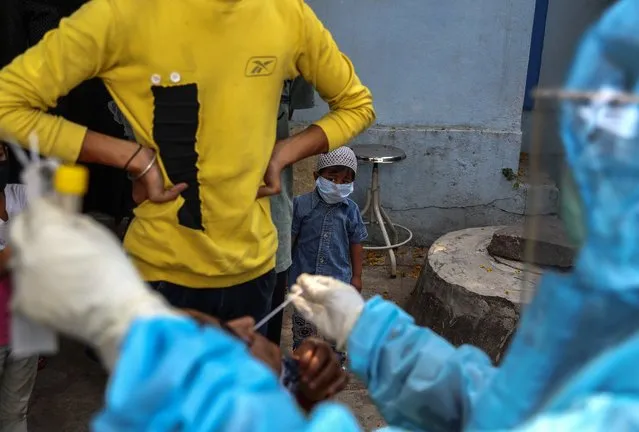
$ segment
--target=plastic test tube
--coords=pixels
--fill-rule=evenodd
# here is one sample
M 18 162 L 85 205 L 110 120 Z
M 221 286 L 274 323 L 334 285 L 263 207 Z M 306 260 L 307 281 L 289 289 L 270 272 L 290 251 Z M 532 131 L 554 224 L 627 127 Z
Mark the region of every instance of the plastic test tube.
M 54 182 L 54 187 L 56 194 L 57 203 L 61 208 L 70 213 L 79 213 L 81 209 L 83 197 L 88 189 L 88 170 L 86 167 L 77 165 L 72 166 L 68 165 L 62 165 L 55 171 Z

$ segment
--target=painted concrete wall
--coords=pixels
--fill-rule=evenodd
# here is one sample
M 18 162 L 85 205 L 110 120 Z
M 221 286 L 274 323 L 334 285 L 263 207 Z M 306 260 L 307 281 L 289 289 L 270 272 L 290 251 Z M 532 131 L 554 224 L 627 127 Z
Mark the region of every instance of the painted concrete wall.
M 521 116 L 534 8 L 532 0 L 457 0 L 453 2 L 434 0 L 405 0 L 400 3 L 388 0 L 307 0 L 355 65 L 361 78 L 373 90 L 379 123 L 356 141 L 360 143 L 380 143 L 398 146 L 406 152 L 408 159 L 396 165 L 381 166 L 382 198 L 393 219 L 415 230 L 417 244 L 427 244 L 446 232 L 470 226 L 510 223 L 520 218 L 525 206 L 522 194 L 500 174 L 503 167 L 517 169 L 521 144 Z M 327 110 L 322 104 L 313 110 L 297 112 L 295 120 L 306 121 L 314 119 Z M 356 200 L 361 201 L 371 170 L 363 168 L 359 174 Z
M 539 87 L 552 88 L 560 88 L 565 81 L 583 34 L 600 16 L 607 7 L 612 4 L 613 0 L 568 0 L 554 1 L 550 0 L 546 28 Z M 563 150 L 558 132 L 557 113 L 558 104 L 550 101 L 546 101 L 542 103 L 537 103 L 535 111 L 524 113 L 522 121 L 523 139 L 523 151 L 530 151 L 533 145 L 538 146 L 545 157 L 543 162 L 547 172 L 556 180 L 560 168 Z

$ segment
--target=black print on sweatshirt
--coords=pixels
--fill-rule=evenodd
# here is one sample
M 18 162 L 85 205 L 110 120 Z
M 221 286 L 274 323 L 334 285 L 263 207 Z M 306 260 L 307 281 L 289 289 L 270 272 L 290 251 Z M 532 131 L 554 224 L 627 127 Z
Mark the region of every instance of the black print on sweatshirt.
M 178 213 L 178 219 L 181 226 L 197 230 L 203 230 L 201 205 L 197 166 L 198 156 L 196 149 L 196 138 L 199 125 L 199 114 L 198 89 L 196 84 L 167 87 L 152 86 L 154 101 L 153 137 L 160 150 L 160 155 L 168 176 L 173 184 L 186 183 L 189 187 L 181 194 L 185 201 Z

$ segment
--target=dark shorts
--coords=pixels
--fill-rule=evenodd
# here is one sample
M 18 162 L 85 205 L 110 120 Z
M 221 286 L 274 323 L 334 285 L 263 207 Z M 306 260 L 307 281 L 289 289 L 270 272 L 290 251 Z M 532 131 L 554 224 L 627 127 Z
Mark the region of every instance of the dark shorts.
M 276 281 L 276 274 L 274 270 L 255 279 L 245 283 L 226 288 L 190 288 L 168 282 L 161 282 L 154 284 L 158 292 L 166 298 L 170 304 L 177 308 L 196 310 L 226 321 L 250 315 L 257 322 L 271 311 L 271 304 Z M 259 329 L 263 335 L 267 335 L 268 324 Z
M 287 292 L 287 283 L 288 269 L 277 274 L 276 283 L 272 298 L 271 310 L 277 307 L 285 300 Z M 268 331 L 266 335 L 270 341 L 279 346 L 281 341 L 281 335 L 284 311 L 281 311 L 269 321 Z

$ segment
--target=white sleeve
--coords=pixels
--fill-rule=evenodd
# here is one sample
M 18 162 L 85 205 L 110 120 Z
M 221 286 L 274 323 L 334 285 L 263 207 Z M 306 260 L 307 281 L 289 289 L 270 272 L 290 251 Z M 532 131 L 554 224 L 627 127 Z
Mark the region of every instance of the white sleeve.
M 21 184 L 10 184 L 5 187 L 6 202 L 7 212 L 11 215 L 9 216 L 14 216 L 22 212 L 28 205 L 27 190 L 26 186 Z
M 0 251 L 5 249 L 7 242 L 8 234 L 8 224 L 4 221 L 0 219 Z
M 9 229 L 11 219 L 23 211 L 27 206 L 27 198 L 26 187 L 21 184 L 8 184 L 5 188 L 5 204 L 7 213 L 9 217 L 9 222 L 6 222 L 0 219 L 0 250 L 4 249 L 8 243 Z

